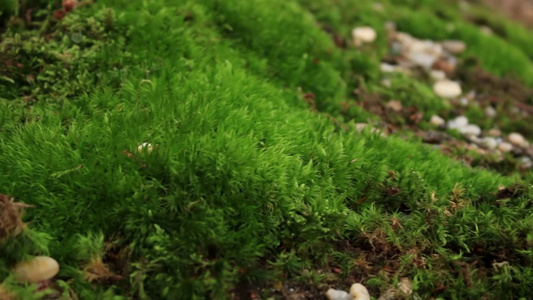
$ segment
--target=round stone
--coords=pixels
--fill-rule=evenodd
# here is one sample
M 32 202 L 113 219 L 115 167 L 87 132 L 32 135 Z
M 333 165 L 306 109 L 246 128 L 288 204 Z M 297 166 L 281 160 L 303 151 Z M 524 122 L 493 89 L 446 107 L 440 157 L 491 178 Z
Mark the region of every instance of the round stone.
M 494 150 L 498 145 L 498 143 L 496 139 L 491 137 L 485 137 L 483 140 L 483 144 L 487 149 Z
M 446 40 L 448 41 L 443 41 L 441 44 L 444 49 L 449 52 L 453 54 L 458 54 L 464 52 L 466 49 L 466 45 L 463 41 L 457 40 Z
M 345 291 L 332 289 L 330 287 L 326 293 L 326 297 L 330 300 L 350 300 L 350 295 L 346 292 Z
M 510 143 L 516 146 L 521 146 L 525 144 L 525 139 L 521 134 L 517 133 L 511 133 L 508 138 L 509 138 Z
M 502 142 L 498 147 L 499 150 L 503 152 L 508 152 L 512 151 L 513 147 L 510 143 L 504 142 Z
M 481 134 L 481 130 L 480 127 L 474 124 L 470 124 L 459 128 L 459 131 L 464 134 L 467 135 L 477 136 Z
M 57 261 L 52 258 L 45 256 L 36 256 L 30 260 L 22 262 L 16 265 L 13 271 L 16 280 L 22 283 L 37 283 L 41 281 L 48 280 L 54 277 L 59 271 L 59 265 Z
M 430 123 L 434 126 L 439 127 L 445 124 L 445 120 L 439 116 L 437 115 L 433 115 L 430 120 Z
M 461 95 L 462 91 L 460 85 L 456 82 L 448 80 L 442 80 L 437 82 L 436 82 L 433 87 L 434 92 L 440 97 L 447 98 L 454 98 L 460 95 Z
M 409 58 L 411 61 L 417 65 L 421 66 L 426 69 L 431 69 L 434 64 L 436 59 L 435 56 L 419 51 L 414 51 L 409 54 Z
M 468 118 L 464 116 L 459 116 L 454 119 L 449 121 L 448 123 L 448 127 L 451 129 L 458 129 L 466 127 L 468 124 Z
M 385 73 L 390 73 L 396 71 L 396 66 L 389 64 L 385 63 L 381 63 L 380 68 L 381 71 Z
M 358 27 L 353 29 L 352 32 L 352 37 L 354 41 L 355 45 L 359 45 L 363 43 L 370 43 L 376 40 L 377 34 L 375 30 L 372 27 L 366 26 L 362 27 Z
M 446 75 L 443 71 L 439 70 L 431 70 L 430 73 L 431 78 L 438 81 L 446 79 Z
M 356 283 L 352 285 L 350 289 L 350 295 L 352 300 L 370 300 L 370 296 L 368 291 L 365 286 L 361 285 L 363 284 Z

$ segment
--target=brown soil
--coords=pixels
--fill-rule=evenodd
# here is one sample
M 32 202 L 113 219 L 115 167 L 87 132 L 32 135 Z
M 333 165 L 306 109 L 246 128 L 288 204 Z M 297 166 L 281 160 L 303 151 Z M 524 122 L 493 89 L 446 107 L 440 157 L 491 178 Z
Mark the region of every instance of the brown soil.
M 501 12 L 505 15 L 513 19 L 517 20 L 521 22 L 525 25 L 529 27 L 533 28 L 533 0 L 484 0 L 484 2 L 495 10 Z

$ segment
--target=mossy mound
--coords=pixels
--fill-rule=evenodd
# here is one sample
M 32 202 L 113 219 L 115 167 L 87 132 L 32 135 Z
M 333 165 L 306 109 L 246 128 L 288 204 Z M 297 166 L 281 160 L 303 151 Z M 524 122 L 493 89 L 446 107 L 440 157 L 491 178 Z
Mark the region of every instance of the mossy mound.
M 376 10 L 372 1 L 306 1 L 258 0 L 120 1 L 103 0 L 82 6 L 62 17 L 56 13 L 61 3 L 37 6 L 31 22 L 20 17 L 25 13 L 12 10 L 0 43 L 0 192 L 33 207 L 26 210 L 21 234 L 4 237 L 0 245 L 0 275 L 6 290 L 25 299 L 41 299 L 51 292 L 65 299 L 250 299 L 250 293 L 261 299 L 285 299 L 293 292 L 315 300 L 330 286 L 348 286 L 352 281 L 363 282 L 376 297 L 403 276 L 413 281 L 414 297 L 464 299 L 528 298 L 533 291 L 532 260 L 533 227 L 531 178 L 527 175 L 470 167 L 412 139 L 393 134 L 385 138 L 369 129 L 358 132 L 355 122 L 380 119 L 357 104 L 344 111 L 342 103 L 364 103 L 354 89 L 417 107 L 428 116 L 450 108 L 434 95 L 426 82 L 403 76 L 393 78 L 391 89 L 382 89 L 379 62 L 386 53 L 383 23 L 389 19 L 416 36 L 436 39 L 461 38 L 470 46 L 464 58 L 474 57 L 484 69 L 499 77 L 514 70 L 521 85 L 533 84 L 532 61 L 524 49 L 533 39 L 525 33 L 511 38 L 484 35 L 452 6 L 424 0 L 427 10 L 415 12 L 414 5 L 385 0 L 383 10 Z M 51 288 L 35 294 L 36 286 L 19 286 L 9 270 L 16 262 L 40 253 L 57 258 L 62 268 Z M 358 51 L 347 42 L 353 25 L 372 25 L 380 32 L 377 43 Z M 456 29 L 450 32 L 434 12 L 447 11 Z M 151 143 L 152 152 L 137 150 L 141 143 Z

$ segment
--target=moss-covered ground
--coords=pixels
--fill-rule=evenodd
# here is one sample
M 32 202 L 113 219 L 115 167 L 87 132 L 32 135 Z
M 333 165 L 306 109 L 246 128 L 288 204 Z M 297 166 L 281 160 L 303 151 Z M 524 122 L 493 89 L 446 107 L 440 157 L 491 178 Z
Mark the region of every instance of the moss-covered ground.
M 479 107 L 467 108 L 467 116 L 489 130 L 495 122 L 505 132 L 518 131 L 532 140 L 531 117 L 506 115 L 505 103 L 533 104 L 533 32 L 478 5 L 463 12 L 454 1 L 381 1 L 382 8 L 367 0 L 180 0 L 98 0 L 64 13 L 58 1 L 1 1 L 2 35 L 0 39 L 0 194 L 6 195 L 0 204 L 0 295 L 17 299 L 232 299 L 322 299 L 328 287 L 347 289 L 353 281 L 365 284 L 374 298 L 405 276 L 413 282 L 412 299 L 530 299 L 533 294 L 533 178 L 511 158 L 500 164 L 460 149 L 447 156 L 425 144 L 408 130 L 409 126 L 427 127 L 431 114 L 457 115 L 446 102 L 435 96 L 428 81 L 395 74 L 388 89 L 381 85 L 380 61 L 387 53 L 384 23 L 393 20 L 401 30 L 420 38 L 439 40 L 456 37 L 469 45 L 462 57 L 465 83 L 502 95 L 501 116 L 495 120 L 484 119 Z M 17 284 L 10 270 L 14 264 L 35 255 L 50 255 L 62 266 L 51 287 L 36 293 L 37 286 Z M 394 116 L 386 120 L 401 129 L 385 138 L 367 129 L 359 133 L 354 123 L 382 121 L 383 116 L 366 109 L 371 101 L 385 103 L 393 99 L 424 114 L 416 124 Z M 352 27 L 369 24 L 379 32 L 377 42 L 357 50 L 349 41 Z M 27 224 L 14 235 L 12 223 L 21 218 Z M 486 35 L 478 28 L 479 23 L 490 25 L 496 34 Z M 494 84 L 487 86 L 475 74 L 491 75 Z M 153 145 L 152 153 L 136 149 L 142 142 Z M 462 155 L 473 155 L 469 165 L 456 158 Z M 508 97 L 509 81 L 520 93 Z M 16 202 L 30 205 L 22 216 Z

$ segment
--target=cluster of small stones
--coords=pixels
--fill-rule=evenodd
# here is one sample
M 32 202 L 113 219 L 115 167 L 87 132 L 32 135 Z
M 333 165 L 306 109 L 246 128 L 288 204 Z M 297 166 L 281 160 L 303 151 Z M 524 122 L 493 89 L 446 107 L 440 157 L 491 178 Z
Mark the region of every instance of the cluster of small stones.
M 370 300 L 370 295 L 368 291 L 364 285 L 356 283 L 351 286 L 349 293 L 343 290 L 329 289 L 326 293 L 327 299 L 332 300 Z M 403 299 L 412 295 L 412 284 L 409 279 L 404 277 L 400 279 L 397 287 L 391 287 L 384 291 L 377 300 L 386 300 Z
M 386 73 L 393 72 L 401 72 L 407 74 L 411 74 L 413 69 L 421 69 L 428 73 L 434 82 L 433 87 L 433 91 L 439 96 L 447 99 L 456 98 L 462 94 L 462 90 L 459 83 L 450 79 L 455 74 L 457 66 L 457 58 L 454 56 L 461 53 L 466 50 L 466 44 L 458 40 L 450 40 L 439 42 L 417 39 L 406 33 L 397 31 L 394 23 L 387 23 L 386 25 L 391 54 L 396 64 L 381 63 L 381 71 Z
M 326 297 L 330 300 L 370 300 L 370 295 L 366 287 L 358 283 L 354 283 L 350 289 L 350 294 L 342 290 L 329 289 L 326 293 Z
M 461 106 L 466 106 L 475 99 L 476 94 L 473 90 L 463 96 L 463 89 L 459 83 L 450 79 L 455 75 L 458 60 L 455 56 L 465 51 L 467 47 L 464 42 L 457 40 L 450 40 L 439 42 L 417 39 L 406 33 L 397 31 L 394 23 L 387 23 L 386 25 L 391 53 L 395 60 L 396 64 L 381 63 L 381 71 L 385 73 L 396 72 L 411 74 L 413 69 L 421 69 L 428 73 L 434 82 L 433 91 L 437 96 L 451 100 L 456 100 Z M 533 168 L 533 149 L 522 135 L 518 133 L 511 133 L 506 137 L 502 137 L 502 133 L 497 129 L 491 130 L 485 135 L 477 124 L 470 124 L 465 116 L 460 116 L 447 122 L 442 118 L 436 115 L 431 117 L 430 123 L 437 127 L 444 129 L 457 129 L 475 147 L 488 150 L 492 150 L 498 153 L 511 153 L 520 157 L 520 161 L 525 168 Z M 484 112 L 487 117 L 492 118 L 496 117 L 497 112 L 492 106 L 487 106 Z
M 480 127 L 474 124 L 469 124 L 468 119 L 464 116 L 460 116 L 447 122 L 439 116 L 435 115 L 431 117 L 430 122 L 432 125 L 441 129 L 455 129 L 465 136 L 465 138 L 475 146 L 485 150 L 494 151 L 499 154 L 504 153 L 511 153 L 517 156 L 521 156 L 520 161 L 524 167 L 529 168 L 533 167 L 533 162 L 530 157 L 533 156 L 533 149 L 530 144 L 521 134 L 514 132 L 504 137 L 499 129 L 490 129 L 487 134 L 482 134 Z M 480 152 L 484 155 L 484 151 L 477 151 Z

